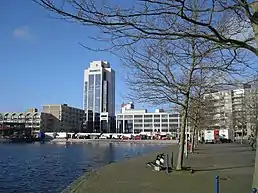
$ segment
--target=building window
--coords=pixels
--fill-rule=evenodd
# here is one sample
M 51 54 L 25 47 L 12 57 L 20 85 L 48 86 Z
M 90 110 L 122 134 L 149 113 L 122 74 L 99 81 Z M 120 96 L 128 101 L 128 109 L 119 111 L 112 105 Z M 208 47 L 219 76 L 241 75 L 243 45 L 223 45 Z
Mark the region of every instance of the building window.
M 152 118 L 152 115 L 144 115 L 144 118 Z
M 94 94 L 94 75 L 89 75 L 89 83 L 88 98 L 88 108 L 89 110 L 93 110 L 93 106 Z
M 178 114 L 169 114 L 169 117 L 178 117 Z
M 87 86 L 88 88 L 88 82 L 85 82 L 84 85 L 84 109 L 87 109 L 87 103 L 88 95 L 88 91 Z
M 134 133 L 137 134 L 143 131 L 141 130 L 143 129 L 134 129 Z
M 135 118 L 142 118 L 142 115 L 134 115 Z
M 103 82 L 103 100 L 102 98 L 103 104 L 103 112 L 108 112 L 108 83 L 105 79 Z
M 123 117 L 128 118 L 133 118 L 133 115 L 126 115 Z
M 90 70 L 90 72 L 100 72 L 99 68 L 98 70 Z
M 101 76 L 100 74 L 96 74 L 95 77 L 95 112 L 100 113 L 100 101 L 101 85 Z

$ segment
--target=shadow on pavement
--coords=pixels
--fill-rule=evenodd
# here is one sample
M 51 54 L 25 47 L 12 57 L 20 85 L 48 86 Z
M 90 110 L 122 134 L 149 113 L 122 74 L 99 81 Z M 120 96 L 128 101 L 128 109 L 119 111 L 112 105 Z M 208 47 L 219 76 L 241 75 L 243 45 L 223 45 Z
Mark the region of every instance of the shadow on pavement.
M 227 170 L 241 168 L 250 168 L 255 166 L 253 165 L 250 165 L 246 166 L 239 166 L 227 167 L 215 168 L 211 168 L 197 169 L 193 169 L 195 173 L 196 172 L 209 171 L 218 171 Z

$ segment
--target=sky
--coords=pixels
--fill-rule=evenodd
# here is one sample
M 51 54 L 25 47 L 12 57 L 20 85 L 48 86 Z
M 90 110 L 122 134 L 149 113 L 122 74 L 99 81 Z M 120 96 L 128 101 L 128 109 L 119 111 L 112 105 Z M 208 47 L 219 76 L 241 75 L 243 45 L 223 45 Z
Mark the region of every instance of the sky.
M 77 24 L 67 22 L 51 17 L 49 12 L 36 4 L 30 0 L 16 1 L 18 0 L 3 0 L 0 3 L 0 75 L 0 112 L 17 111 L 23 111 L 29 108 L 34 108 L 42 109 L 43 104 L 59 104 L 66 103 L 71 106 L 82 108 L 83 104 L 83 77 L 84 69 L 89 67 L 89 63 L 94 60 L 102 60 L 109 61 L 112 67 L 116 72 L 116 108 L 119 109 L 122 102 L 128 102 L 124 97 L 128 91 L 127 87 L 124 81 L 124 76 L 126 72 L 119 59 L 115 56 L 109 53 L 89 51 L 78 44 L 80 43 L 97 48 L 99 43 L 88 37 L 98 32 L 92 28 L 84 27 Z M 144 105 L 138 105 L 140 109 Z

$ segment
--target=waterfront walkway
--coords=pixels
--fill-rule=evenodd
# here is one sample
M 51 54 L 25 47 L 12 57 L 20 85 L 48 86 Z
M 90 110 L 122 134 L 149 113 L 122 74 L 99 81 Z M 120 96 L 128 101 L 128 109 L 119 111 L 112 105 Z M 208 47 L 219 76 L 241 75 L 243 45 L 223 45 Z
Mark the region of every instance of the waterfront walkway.
M 84 176 L 71 185 L 65 192 L 84 193 L 130 193 L 134 192 L 143 193 L 199 193 L 214 193 L 214 180 L 216 175 L 220 176 L 220 193 L 251 193 L 252 180 L 254 165 L 254 156 L 255 152 L 245 145 L 235 144 L 214 144 L 206 145 L 204 144 L 199 146 L 198 150 L 185 161 L 186 166 L 191 166 L 196 171 L 192 174 L 189 172 L 172 172 L 168 174 L 165 172 L 157 172 L 146 166 L 146 162 L 154 160 L 157 152 L 141 157 L 118 163 L 111 164 L 102 168 L 100 170 Z M 162 149 L 160 152 L 169 153 L 177 151 L 177 146 L 175 144 L 169 148 Z

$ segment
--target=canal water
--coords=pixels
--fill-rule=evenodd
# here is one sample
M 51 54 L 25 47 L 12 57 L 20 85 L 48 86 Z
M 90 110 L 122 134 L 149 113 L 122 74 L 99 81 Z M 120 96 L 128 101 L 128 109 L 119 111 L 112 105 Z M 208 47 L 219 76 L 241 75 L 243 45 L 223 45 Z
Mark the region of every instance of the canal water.
M 121 143 L 98 143 L 76 144 L 65 145 L 63 144 L 44 144 L 36 143 L 34 144 L 0 144 L 0 193 L 59 193 L 71 183 L 85 172 L 89 172 L 104 165 L 144 154 L 160 148 L 162 146 L 155 144 L 143 144 Z

